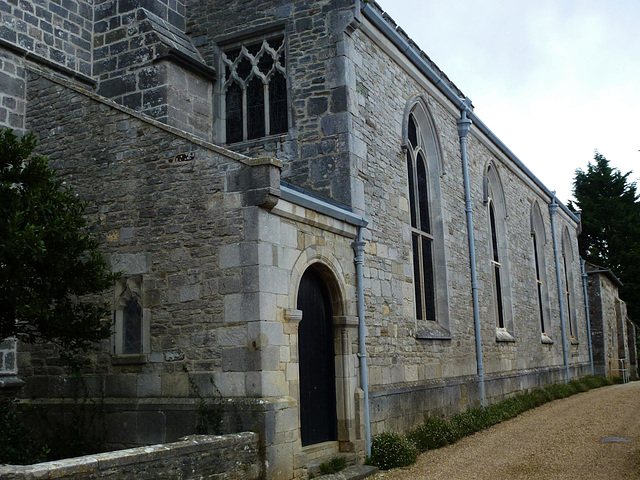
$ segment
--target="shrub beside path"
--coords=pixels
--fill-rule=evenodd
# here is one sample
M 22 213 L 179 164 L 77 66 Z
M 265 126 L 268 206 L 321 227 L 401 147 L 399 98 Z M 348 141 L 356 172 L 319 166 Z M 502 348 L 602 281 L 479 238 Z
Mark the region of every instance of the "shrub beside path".
M 524 413 L 517 417 L 465 438 L 452 445 L 423 453 L 413 466 L 379 473 L 371 478 L 377 480 L 428 480 L 565 479 L 569 480 L 600 479 L 640 479 L 640 381 L 600 388 L 549 403 Z M 617 437 L 618 441 L 601 441 L 605 437 Z

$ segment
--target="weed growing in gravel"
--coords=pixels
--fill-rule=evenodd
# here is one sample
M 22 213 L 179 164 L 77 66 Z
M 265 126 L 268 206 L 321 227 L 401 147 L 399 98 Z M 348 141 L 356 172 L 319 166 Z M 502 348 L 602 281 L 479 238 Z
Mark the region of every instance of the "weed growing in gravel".
M 430 449 L 436 449 L 455 442 L 462 438 L 501 422 L 515 417 L 524 412 L 542 405 L 552 400 L 564 398 L 577 393 L 612 384 L 604 376 L 587 376 L 565 383 L 555 384 L 521 393 L 485 408 L 473 408 L 455 415 L 448 419 L 433 417 L 427 418 L 423 424 L 411 431 L 405 436 L 387 433 L 383 433 L 374 437 L 372 443 L 372 454 L 368 461 L 382 470 L 409 465 L 415 461 L 417 452 L 423 452 Z

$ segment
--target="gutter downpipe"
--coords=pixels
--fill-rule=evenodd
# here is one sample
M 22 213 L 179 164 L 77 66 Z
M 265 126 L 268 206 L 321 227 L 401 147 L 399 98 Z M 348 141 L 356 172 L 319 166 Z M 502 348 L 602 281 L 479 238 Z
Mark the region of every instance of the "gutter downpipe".
M 470 191 L 466 139 L 471 126 L 472 122 L 467 116 L 470 100 L 462 103 L 464 107 L 461 111 L 461 118 L 457 120 L 458 131 L 460 139 L 465 199 L 465 208 L 467 224 L 471 274 L 473 309 L 474 322 L 476 345 L 477 369 L 480 382 L 480 389 L 482 408 L 485 408 L 485 394 L 484 371 L 482 349 L 479 310 L 477 277 L 475 253 L 475 244 L 472 211 L 472 204 Z
M 366 335 L 364 307 L 363 276 L 364 250 L 365 243 L 362 234 L 363 226 L 358 227 L 357 241 L 352 244 L 355 256 L 354 261 L 356 268 L 357 296 L 358 330 L 359 349 L 357 355 L 359 359 L 360 367 L 360 371 L 361 387 L 364 393 L 365 433 L 366 448 L 367 456 L 371 457 L 371 440 L 370 417 L 368 382 L 367 360 L 365 339 Z
M 566 383 L 569 383 L 570 379 L 570 375 L 568 357 L 565 322 L 561 278 L 555 225 L 555 217 L 558 207 L 556 200 L 555 192 L 553 192 L 552 201 L 549 205 L 549 209 L 551 221 L 552 234 L 555 265 L 560 314 L 563 351 L 563 355 L 566 373 Z
M 586 261 L 580 256 L 581 263 L 581 267 L 583 284 L 585 303 L 586 319 L 587 323 L 588 341 L 589 353 L 590 361 L 591 375 L 595 375 L 594 368 L 593 358 L 592 343 L 591 330 L 590 323 L 590 313 L 588 301 L 587 280 L 587 275 L 585 267 Z

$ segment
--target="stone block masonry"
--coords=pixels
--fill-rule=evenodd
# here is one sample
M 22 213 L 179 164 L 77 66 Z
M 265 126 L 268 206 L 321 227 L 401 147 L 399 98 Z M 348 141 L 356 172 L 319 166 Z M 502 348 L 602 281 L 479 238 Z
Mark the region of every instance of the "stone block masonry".
M 26 86 L 25 69 L 23 65 L 22 58 L 9 51 L 4 51 L 0 50 L 0 84 L 2 87 L 0 90 L 0 127 L 13 128 L 18 134 L 24 131 L 25 102 Z
M 25 52 L 34 54 L 45 60 L 87 76 L 91 75 L 93 18 L 93 7 L 90 1 L 82 0 L 44 0 L 40 1 L 20 0 L 0 1 L 0 41 L 10 44 Z
M 37 478 L 53 478 L 61 480 L 92 480 L 97 479 L 124 480 L 134 478 L 140 480 L 215 480 L 223 478 L 227 480 L 254 480 L 260 478 L 260 468 L 258 460 L 258 434 L 248 432 L 224 436 L 189 436 L 178 442 L 123 450 L 27 466 L 16 466 L 8 465 L 0 466 L 0 478 L 11 480 L 25 480 Z

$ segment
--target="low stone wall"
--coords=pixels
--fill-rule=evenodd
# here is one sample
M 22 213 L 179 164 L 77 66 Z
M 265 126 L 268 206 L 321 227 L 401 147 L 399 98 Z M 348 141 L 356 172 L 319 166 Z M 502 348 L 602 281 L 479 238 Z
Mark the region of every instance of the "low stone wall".
M 371 411 L 371 430 L 373 435 L 385 432 L 404 433 L 418 426 L 429 416 L 449 416 L 481 405 L 480 388 L 478 376 L 433 381 L 394 388 L 374 390 L 370 391 Z M 486 405 L 497 403 L 520 392 L 565 381 L 565 366 L 555 366 L 545 368 L 485 376 Z M 581 363 L 570 365 L 570 378 L 578 378 L 592 373 L 588 364 Z
M 258 456 L 258 437 L 256 433 L 247 432 L 222 436 L 210 436 L 196 435 L 185 437 L 179 442 L 135 448 L 26 466 L 0 465 L 0 479 L 48 479 L 83 480 L 100 479 L 121 480 L 134 478 L 138 480 L 165 479 L 178 479 L 185 480 L 194 479 L 257 480 L 260 476 L 260 468 Z

